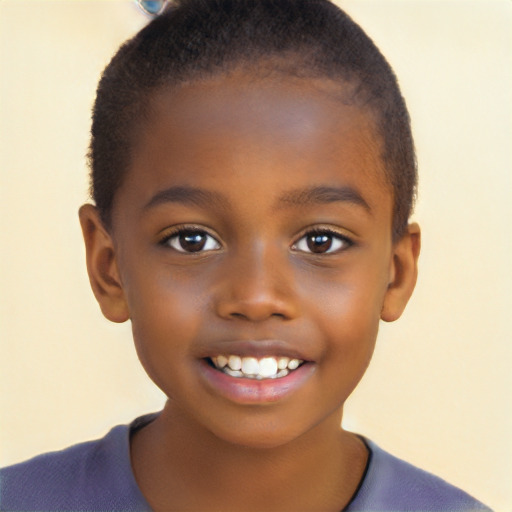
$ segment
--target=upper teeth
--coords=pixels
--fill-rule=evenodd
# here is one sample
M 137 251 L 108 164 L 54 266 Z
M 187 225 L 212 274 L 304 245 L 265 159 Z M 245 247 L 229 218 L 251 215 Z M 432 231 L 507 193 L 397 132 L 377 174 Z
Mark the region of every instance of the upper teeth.
M 259 359 L 252 357 L 242 357 L 235 355 L 220 355 L 211 359 L 216 368 L 234 377 L 243 377 L 259 379 L 284 377 L 291 371 L 297 369 L 303 362 L 302 360 L 285 357 L 266 357 Z

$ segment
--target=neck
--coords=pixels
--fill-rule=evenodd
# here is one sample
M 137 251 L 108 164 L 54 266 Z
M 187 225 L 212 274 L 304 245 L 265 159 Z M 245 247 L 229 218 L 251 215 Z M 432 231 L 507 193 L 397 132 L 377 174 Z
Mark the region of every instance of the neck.
M 347 504 L 358 485 L 366 466 L 367 452 L 365 446 L 357 437 L 341 429 L 341 410 L 293 441 L 273 448 L 254 448 L 231 443 L 217 437 L 184 415 L 170 401 L 160 416 L 153 422 L 134 435 L 132 441 L 132 463 L 135 475 L 141 489 L 153 510 L 216 510 L 259 511 L 340 510 Z

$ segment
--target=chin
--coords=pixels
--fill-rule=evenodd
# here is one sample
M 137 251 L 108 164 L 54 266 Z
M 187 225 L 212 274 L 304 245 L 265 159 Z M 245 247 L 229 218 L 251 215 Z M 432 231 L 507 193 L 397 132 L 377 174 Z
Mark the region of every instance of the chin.
M 315 426 L 309 423 L 302 422 L 298 419 L 288 418 L 288 421 L 282 423 L 281 418 L 277 419 L 257 417 L 258 415 L 249 414 L 237 421 L 232 419 L 226 424 L 210 424 L 209 430 L 216 438 L 234 446 L 257 450 L 267 450 L 280 448 L 299 440 L 314 430 Z
M 226 442 L 237 447 L 255 450 L 268 450 L 280 448 L 287 445 L 298 438 L 297 436 L 289 432 L 276 432 L 269 430 L 265 430 L 261 431 L 243 432 L 239 431 L 235 432 L 231 431 L 224 436 L 217 436 Z

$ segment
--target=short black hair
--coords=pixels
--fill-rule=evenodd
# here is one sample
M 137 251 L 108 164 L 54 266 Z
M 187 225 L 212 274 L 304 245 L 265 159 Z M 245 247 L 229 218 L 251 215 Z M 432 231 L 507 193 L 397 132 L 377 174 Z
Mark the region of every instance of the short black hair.
M 91 195 L 107 228 L 111 227 L 111 216 L 115 195 L 129 167 L 135 133 L 147 113 L 152 94 L 159 89 L 224 73 L 238 66 L 250 66 L 266 60 L 289 64 L 287 72 L 307 77 L 324 77 L 352 85 L 354 101 L 368 108 L 374 115 L 378 132 L 382 139 L 382 156 L 387 181 L 393 192 L 393 240 L 399 239 L 405 232 L 414 201 L 417 182 L 416 162 L 409 115 L 393 71 L 374 43 L 352 19 L 329 0 L 174 0 L 168 8 L 120 48 L 104 71 L 98 87 L 93 113 L 89 159 L 91 170 Z

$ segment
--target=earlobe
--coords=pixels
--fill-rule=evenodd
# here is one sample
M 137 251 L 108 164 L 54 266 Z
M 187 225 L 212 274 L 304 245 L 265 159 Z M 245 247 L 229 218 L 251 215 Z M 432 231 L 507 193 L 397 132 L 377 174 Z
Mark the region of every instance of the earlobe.
M 393 258 L 391 272 L 391 280 L 387 289 L 381 313 L 381 319 L 387 322 L 391 322 L 397 320 L 403 312 L 408 301 L 412 294 L 417 280 L 418 260 L 421 244 L 421 235 L 419 226 L 415 223 L 409 224 L 406 234 L 394 245 Z
M 105 228 L 95 207 L 89 204 L 84 204 L 79 211 L 79 217 L 85 243 L 87 268 L 91 287 L 104 316 L 111 321 L 119 323 L 126 321 L 130 317 L 118 269 L 115 247 L 111 236 Z

